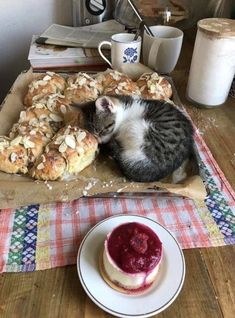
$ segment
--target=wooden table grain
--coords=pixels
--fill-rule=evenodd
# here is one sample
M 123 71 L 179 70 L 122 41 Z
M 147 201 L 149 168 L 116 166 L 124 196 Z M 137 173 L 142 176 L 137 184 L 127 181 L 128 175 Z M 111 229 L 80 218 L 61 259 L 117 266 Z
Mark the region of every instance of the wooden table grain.
M 75 265 L 30 273 L 3 273 L 0 278 L 0 318 L 7 318 L 104 318 L 113 317 L 96 306 L 86 295 L 79 281 Z M 235 245 L 230 246 L 184 250 L 186 265 L 186 276 L 184 285 L 181 292 L 175 302 L 163 312 L 153 317 L 164 318 L 231 318 L 235 317 Z M 175 85 L 181 99 L 202 135 L 217 162 L 233 188 L 235 190 L 235 99 L 229 98 L 223 106 L 207 109 L 200 109 L 193 106 L 186 100 L 185 94 L 189 68 L 195 36 L 195 30 L 187 30 L 185 33 L 182 52 L 176 68 L 172 74 Z

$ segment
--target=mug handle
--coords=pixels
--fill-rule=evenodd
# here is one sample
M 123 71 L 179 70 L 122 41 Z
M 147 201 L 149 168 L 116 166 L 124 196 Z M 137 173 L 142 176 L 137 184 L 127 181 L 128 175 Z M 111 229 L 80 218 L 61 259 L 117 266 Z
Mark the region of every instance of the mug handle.
M 155 69 L 157 58 L 158 53 L 161 43 L 161 41 L 159 41 L 155 42 L 157 41 L 153 42 L 151 47 L 150 49 L 148 61 L 148 65 L 151 69 Z
M 101 47 L 104 45 L 109 45 L 111 49 L 111 42 L 107 41 L 103 41 L 99 43 L 98 47 L 98 51 L 102 58 L 112 67 L 112 65 L 110 61 L 105 57 L 101 50 Z

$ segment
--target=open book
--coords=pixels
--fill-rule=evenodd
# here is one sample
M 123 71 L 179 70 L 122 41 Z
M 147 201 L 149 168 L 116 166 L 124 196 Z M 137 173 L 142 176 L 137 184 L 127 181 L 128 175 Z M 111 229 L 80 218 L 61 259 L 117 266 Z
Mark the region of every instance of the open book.
M 93 48 L 97 48 L 100 41 L 109 40 L 114 33 L 125 32 L 125 27 L 121 24 L 114 20 L 110 20 L 98 24 L 80 27 L 73 27 L 65 26 L 57 24 L 53 24 L 44 32 L 40 36 L 37 40 L 37 44 L 50 44 L 66 46 L 74 47 Z

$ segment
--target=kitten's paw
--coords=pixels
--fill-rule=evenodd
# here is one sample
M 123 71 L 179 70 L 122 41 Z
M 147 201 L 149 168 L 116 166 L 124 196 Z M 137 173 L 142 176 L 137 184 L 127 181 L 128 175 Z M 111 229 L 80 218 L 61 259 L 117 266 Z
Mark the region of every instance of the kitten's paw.
M 175 183 L 179 183 L 186 179 L 187 177 L 186 167 L 188 163 L 188 160 L 185 160 L 181 165 L 180 167 L 175 170 L 172 174 L 172 183 L 177 184 Z

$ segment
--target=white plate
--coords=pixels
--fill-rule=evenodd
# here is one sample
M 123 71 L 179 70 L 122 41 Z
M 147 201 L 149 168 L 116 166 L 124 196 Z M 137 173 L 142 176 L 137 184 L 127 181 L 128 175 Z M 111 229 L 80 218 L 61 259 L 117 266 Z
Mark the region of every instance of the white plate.
M 84 238 L 81 244 L 78 252 L 77 263 L 78 274 L 82 285 L 85 291 L 94 303 L 107 312 L 118 317 L 133 318 L 137 317 L 141 318 L 148 317 L 159 313 L 168 307 L 177 297 L 183 285 L 185 274 L 185 263 L 182 251 L 178 243 L 172 234 L 168 230 L 158 223 L 145 217 L 132 215 L 118 215 L 107 218 L 95 225 L 87 234 Z M 152 285 L 150 289 L 142 295 L 132 296 L 126 295 L 114 290 L 104 281 L 99 272 L 98 264 L 99 256 L 101 250 L 106 236 L 113 228 L 125 222 L 139 222 L 145 224 L 157 233 L 163 245 L 163 256 L 156 282 Z

